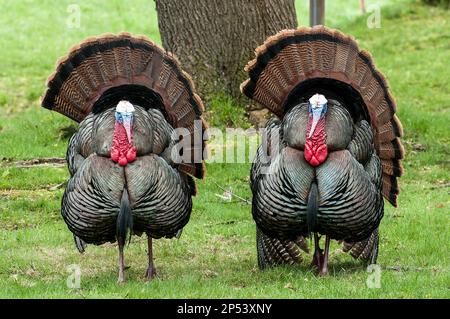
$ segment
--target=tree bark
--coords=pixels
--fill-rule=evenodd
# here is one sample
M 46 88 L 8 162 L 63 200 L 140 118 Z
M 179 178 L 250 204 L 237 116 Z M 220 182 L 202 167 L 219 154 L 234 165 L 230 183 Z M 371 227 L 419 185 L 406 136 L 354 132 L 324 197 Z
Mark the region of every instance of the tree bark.
M 256 47 L 262 44 L 267 37 L 284 29 L 297 27 L 297 21 L 294 0 L 155 0 L 162 43 L 165 49 L 176 54 L 181 62 L 183 67 L 194 79 L 197 88 L 202 97 L 207 100 L 213 94 L 220 92 L 225 92 L 236 98 L 240 97 L 239 85 L 247 76 L 243 69 L 247 62 L 254 58 L 254 51 Z

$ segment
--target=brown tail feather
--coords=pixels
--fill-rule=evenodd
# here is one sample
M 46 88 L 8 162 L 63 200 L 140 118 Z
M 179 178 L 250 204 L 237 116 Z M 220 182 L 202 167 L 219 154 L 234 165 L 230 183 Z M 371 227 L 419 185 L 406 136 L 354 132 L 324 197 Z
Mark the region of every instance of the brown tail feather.
M 255 50 L 256 58 L 248 63 L 245 69 L 249 74 L 249 79 L 241 84 L 241 92 L 270 110 L 281 118 L 292 101 L 293 96 L 298 97 L 297 93 L 306 94 L 308 88 L 316 88 L 318 81 L 322 81 L 324 86 L 336 94 L 344 88 L 360 97 L 362 112 L 373 128 L 375 145 L 378 155 L 383 159 L 383 183 L 386 190 L 382 193 L 392 204 L 396 205 L 398 190 L 396 179 L 402 172 L 400 160 L 404 157 L 404 151 L 399 139 L 403 134 L 402 126 L 395 113 L 397 109 L 395 101 L 390 92 L 385 77 L 377 70 L 369 53 L 360 49 L 354 39 L 338 31 L 321 26 L 311 28 L 300 28 L 296 30 L 284 30 L 269 38 Z M 340 94 L 346 96 L 350 94 Z
M 391 141 L 399 137 L 403 136 L 403 129 L 401 124 L 396 115 L 393 115 L 392 119 L 388 122 L 379 127 L 378 128 L 378 139 L 380 142 Z
M 272 266 L 283 264 L 291 265 L 301 263 L 303 259 L 302 251 L 309 253 L 309 249 L 308 244 L 305 238 L 301 236 L 298 237 L 294 240 L 283 240 L 267 236 L 257 227 L 256 234 L 257 232 L 257 246 L 258 264 L 261 269 Z
M 390 160 L 382 159 L 381 162 L 384 175 L 385 174 L 391 176 L 398 177 L 402 176 L 403 172 L 403 167 L 400 161 L 396 159 Z
M 378 253 L 379 233 L 377 228 L 368 238 L 362 241 L 353 243 L 343 242 L 343 252 L 349 252 L 352 257 L 356 259 L 360 259 L 364 261 L 368 262 L 372 264 L 376 263 Z
M 385 143 L 381 143 L 379 147 L 379 154 L 378 154 L 381 159 L 403 159 L 405 154 L 404 148 L 403 147 L 398 138 L 396 138 L 391 141 Z
M 108 34 L 97 37 L 92 37 L 71 48 L 68 55 L 58 61 L 56 72 L 51 75 L 47 82 L 48 89 L 42 99 L 41 103 L 43 107 L 59 112 L 78 122 L 82 121 L 89 113 L 99 111 L 106 107 L 112 107 L 115 100 L 126 99 L 145 108 L 156 107 L 162 110 L 170 124 L 176 128 L 181 127 L 188 128 L 193 140 L 195 120 L 202 121 L 204 129 L 206 124 L 201 117 L 204 108 L 200 97 L 196 94 L 192 80 L 188 74 L 181 70 L 178 60 L 172 54 L 168 53 L 145 37 L 141 36 L 135 37 L 128 33 L 122 33 L 118 35 Z M 200 178 L 204 176 L 204 166 L 202 161 L 195 163 L 183 163 L 179 169 L 187 168 L 186 172 Z M 206 144 L 200 140 L 202 149 Z
M 397 180 L 396 176 L 383 174 L 382 187 L 382 193 L 385 198 L 395 207 L 397 207 L 397 197 L 400 191 L 397 181 Z

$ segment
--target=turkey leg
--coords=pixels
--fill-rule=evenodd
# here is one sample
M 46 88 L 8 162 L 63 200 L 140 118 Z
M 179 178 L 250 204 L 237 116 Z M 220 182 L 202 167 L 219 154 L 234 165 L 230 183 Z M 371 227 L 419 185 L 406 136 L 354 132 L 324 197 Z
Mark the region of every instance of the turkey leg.
M 324 276 L 328 274 L 328 257 L 329 253 L 330 237 L 327 235 L 325 239 L 325 249 L 324 253 L 321 268 L 320 266 L 318 276 Z
M 157 276 L 157 272 L 153 261 L 152 242 L 152 237 L 148 236 L 148 268 L 146 272 L 146 276 L 147 280 L 150 280 Z
M 313 260 L 311 265 L 315 267 L 320 270 L 322 267 L 323 262 L 324 260 L 324 256 L 323 251 L 324 250 L 320 249 L 320 242 L 319 244 L 320 238 L 317 233 L 314 233 L 314 240 L 315 252 L 314 250 Z
M 125 282 L 124 267 L 124 254 L 123 252 L 124 248 L 124 244 L 120 241 L 118 242 L 119 250 L 119 272 L 118 283 L 122 283 Z

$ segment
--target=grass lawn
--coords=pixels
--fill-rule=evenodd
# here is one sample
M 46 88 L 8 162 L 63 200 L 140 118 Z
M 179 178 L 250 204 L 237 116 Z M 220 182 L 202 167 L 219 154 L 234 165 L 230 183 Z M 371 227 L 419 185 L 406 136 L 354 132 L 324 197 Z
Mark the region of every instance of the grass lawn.
M 85 254 L 79 255 L 73 243 L 72 237 L 60 215 L 60 202 L 63 190 L 54 186 L 68 180 L 67 168 L 59 165 L 44 165 L 32 167 L 19 167 L 11 162 L 36 158 L 65 156 L 68 138 L 62 129 L 73 123 L 61 115 L 39 108 L 39 97 L 44 91 L 46 77 L 52 72 L 57 58 L 65 54 L 70 47 L 90 35 L 126 30 L 133 33 L 145 34 L 160 43 L 153 1 L 135 0 L 126 3 L 121 1 L 78 1 L 81 11 L 80 28 L 67 28 L 69 1 L 2 1 L 0 16 L 0 159 L 0 298 L 302 298 L 450 298 L 449 230 L 450 80 L 448 63 L 450 59 L 450 13 L 445 9 L 423 6 L 417 1 L 369 1 L 381 4 L 381 28 L 367 29 L 366 19 L 371 13 L 361 17 L 356 0 L 351 8 L 348 1 L 328 1 L 327 24 L 355 36 L 361 46 L 371 52 L 378 66 L 386 75 L 397 102 L 405 133 L 403 141 L 407 151 L 398 209 L 387 206 L 381 226 L 381 242 L 379 258 L 381 269 L 381 288 L 371 290 L 365 285 L 368 274 L 364 266 L 345 254 L 335 250 L 331 255 L 329 277 L 317 278 L 308 266 L 311 256 L 307 256 L 301 267 L 281 267 L 260 272 L 256 265 L 255 228 L 248 204 L 238 200 L 225 202 L 215 195 L 223 192 L 217 186 L 232 187 L 234 193 L 246 198 L 251 196 L 248 184 L 250 164 L 208 164 L 207 179 L 198 182 L 199 196 L 195 198 L 191 219 L 179 240 L 157 240 L 155 246 L 155 261 L 162 277 L 149 283 L 144 281 L 146 265 L 146 239 L 133 236 L 132 243 L 125 250 L 127 282 L 123 285 L 116 284 L 118 269 L 117 247 L 113 245 L 89 246 Z M 212 104 L 213 109 L 222 108 L 222 116 L 229 116 L 233 123 L 243 123 L 244 119 L 236 116 L 235 105 L 225 96 L 219 96 Z M 76 263 L 81 268 L 81 289 L 69 289 L 65 283 L 69 275 L 68 266 Z M 308 23 L 306 8 L 308 1 L 297 0 L 297 12 L 301 26 Z

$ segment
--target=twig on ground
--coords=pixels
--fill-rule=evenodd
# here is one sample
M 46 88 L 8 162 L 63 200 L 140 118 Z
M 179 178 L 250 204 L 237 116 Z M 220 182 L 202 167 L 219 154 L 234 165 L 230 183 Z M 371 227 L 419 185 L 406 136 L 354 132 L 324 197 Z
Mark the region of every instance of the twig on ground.
M 48 187 L 49 192 L 50 191 L 56 191 L 56 190 L 61 188 L 65 186 L 67 183 L 68 182 L 64 182 Z
M 429 189 L 434 190 L 434 189 L 445 188 L 450 188 L 450 182 L 446 182 L 446 183 L 435 185 L 437 186 L 433 186 L 429 187 Z
M 405 266 L 396 265 L 392 266 L 385 266 L 384 268 L 387 270 L 391 270 L 399 272 L 404 271 L 419 271 L 417 272 L 423 271 L 429 269 L 433 270 L 433 267 L 423 267 L 409 266 Z
M 245 203 L 250 205 L 252 203 L 249 200 L 244 198 L 237 195 L 232 192 L 230 192 L 231 196 L 233 196 L 242 201 L 245 202 Z M 224 188 L 214 181 L 213 182 L 217 187 L 226 192 L 229 192 L 229 190 Z

